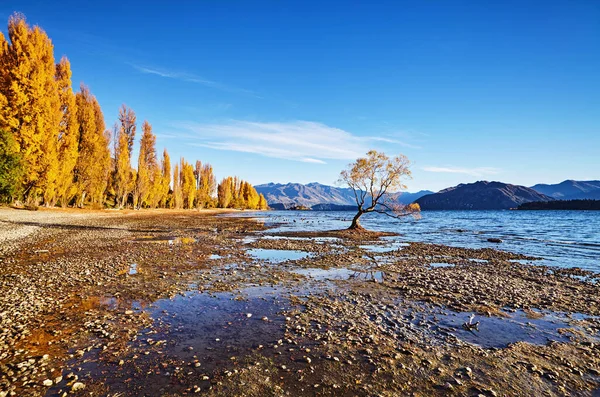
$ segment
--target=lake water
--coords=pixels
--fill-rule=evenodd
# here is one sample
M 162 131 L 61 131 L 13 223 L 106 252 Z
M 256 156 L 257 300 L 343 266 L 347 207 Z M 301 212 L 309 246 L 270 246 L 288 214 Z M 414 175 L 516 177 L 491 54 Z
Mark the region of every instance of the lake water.
M 412 241 L 433 243 L 472 248 L 494 248 L 544 258 L 543 264 L 562 267 L 575 267 L 600 272 L 600 211 L 424 211 L 418 220 L 409 217 L 398 220 L 379 214 L 366 214 L 361 219 L 361 224 L 371 230 L 396 232 L 401 234 L 397 241 Z M 251 216 L 263 221 L 270 226 L 275 226 L 268 232 L 299 231 L 312 231 L 348 228 L 354 213 L 350 212 L 302 211 L 269 211 L 267 212 L 245 212 L 242 216 Z M 502 240 L 500 244 L 487 242 L 487 238 L 498 238 Z

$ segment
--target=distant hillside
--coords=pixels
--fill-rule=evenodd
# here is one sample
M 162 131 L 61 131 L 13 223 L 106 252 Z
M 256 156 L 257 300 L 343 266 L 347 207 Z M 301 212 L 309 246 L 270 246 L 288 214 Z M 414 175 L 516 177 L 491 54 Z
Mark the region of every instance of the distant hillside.
M 504 209 L 516 208 L 522 203 L 534 201 L 548 201 L 552 199 L 545 195 L 541 194 L 530 188 L 498 182 L 479 181 L 471 184 L 461 184 L 457 186 L 445 189 L 437 193 L 426 195 L 415 201 L 421 206 L 421 210 L 481 210 Z
M 587 199 L 600 199 L 600 181 L 597 180 L 587 181 L 566 180 L 558 184 L 538 184 L 531 187 L 534 190 L 558 200 Z
M 521 204 L 517 209 L 520 210 L 600 210 L 600 200 L 582 199 L 584 200 L 561 200 L 542 202 L 530 202 Z
M 279 209 L 292 207 L 300 205 L 310 207 L 328 204 L 339 206 L 356 206 L 353 191 L 349 188 L 342 188 L 315 183 L 303 184 L 296 183 L 280 184 L 271 183 L 254 186 L 259 194 L 263 194 L 271 207 Z M 433 192 L 427 191 L 421 191 L 416 193 L 410 193 L 406 192 L 392 195 L 393 198 L 397 198 L 402 204 L 408 204 L 423 196 Z M 322 206 L 316 209 L 327 208 Z

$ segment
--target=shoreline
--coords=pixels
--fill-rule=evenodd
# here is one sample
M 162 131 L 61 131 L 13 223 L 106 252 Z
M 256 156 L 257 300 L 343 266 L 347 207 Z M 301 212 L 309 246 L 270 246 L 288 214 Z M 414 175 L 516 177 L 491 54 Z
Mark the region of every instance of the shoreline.
M 339 233 L 274 235 L 252 218 L 214 216 L 227 211 L 132 210 L 128 213 L 73 209 L 22 211 L 0 208 L 0 285 L 8 293 L 0 299 L 0 374 L 0 392 L 34 395 L 105 393 L 172 395 L 202 391 L 209 395 L 315 394 L 366 395 L 381 393 L 468 394 L 476 390 L 485 395 L 516 395 L 517 385 L 531 395 L 541 393 L 590 395 L 600 387 L 600 353 L 597 340 L 600 327 L 600 285 L 577 280 L 578 271 L 517 262 L 535 259 L 492 249 L 469 249 L 413 242 L 391 248 L 373 236 L 358 242 Z M 480 347 L 472 341 L 495 342 L 487 332 L 497 326 L 510 327 L 518 340 L 492 347 Z M 480 336 L 459 329 L 472 312 L 480 323 Z M 534 325 L 528 332 L 547 343 L 527 343 L 527 321 Z M 136 382 L 124 382 L 137 369 L 147 373 Z M 546 328 L 554 315 L 560 328 Z M 73 391 L 75 383 L 83 383 L 85 390 Z

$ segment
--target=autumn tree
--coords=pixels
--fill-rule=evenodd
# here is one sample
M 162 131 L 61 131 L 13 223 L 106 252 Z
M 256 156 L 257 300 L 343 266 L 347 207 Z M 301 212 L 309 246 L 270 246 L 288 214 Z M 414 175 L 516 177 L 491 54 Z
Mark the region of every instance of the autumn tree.
M 129 108 L 123 104 L 119 111 L 119 124 L 114 136 L 115 142 L 114 146 L 115 166 L 113 178 L 115 194 L 120 208 L 126 205 L 128 196 L 132 191 L 135 183 L 132 179 L 133 175 L 131 167 L 131 157 L 136 130 L 136 114 Z
M 232 191 L 232 180 L 231 176 L 226 178 L 223 178 L 221 182 L 218 186 L 217 193 L 217 197 L 218 207 L 223 208 L 229 208 L 230 203 L 231 203 L 233 198 Z
M 183 208 L 190 209 L 194 208 L 194 203 L 196 195 L 196 183 L 194 173 L 194 167 L 183 158 L 181 158 L 180 165 L 180 179 L 181 191 L 183 202 Z
M 200 161 L 197 161 L 194 173 L 196 180 L 197 191 L 196 192 L 196 206 L 198 209 L 203 208 L 208 208 L 213 206 L 213 198 L 215 191 L 217 185 L 212 166 L 208 163 L 203 165 Z
M 32 28 L 27 24 L 24 15 L 14 14 L 9 18 L 8 33 L 10 44 L 0 32 L 0 127 L 13 134 L 22 157 L 24 172 L 22 180 L 25 194 L 29 202 L 37 202 L 41 195 L 47 204 L 55 200 L 58 169 L 57 148 L 57 140 L 60 117 L 60 104 L 52 42 L 44 31 L 38 25 Z
M 72 73 L 68 59 L 64 56 L 56 67 L 56 78 L 58 89 L 60 104 L 60 119 L 58 135 L 58 160 L 59 166 L 56 184 L 56 197 L 64 208 L 76 194 L 76 187 L 74 183 L 73 172 L 76 165 L 79 153 L 78 149 L 79 129 L 77 118 L 76 100 L 72 88 L 71 77 Z
M 354 217 L 349 229 L 355 230 L 362 229 L 358 219 L 365 213 L 374 212 L 397 218 L 418 213 L 420 209 L 417 203 L 405 206 L 391 199 L 389 194 L 407 188 L 402 182 L 403 177 L 411 178 L 411 173 L 409 168 L 410 162 L 404 155 L 399 155 L 393 158 L 371 149 L 365 158 L 360 158 L 348 165 L 348 168 L 340 173 L 339 183 L 348 185 L 353 191 L 357 207 L 357 213 Z
M 162 208 L 166 208 L 169 201 L 169 195 L 171 179 L 171 169 L 170 158 L 166 148 L 163 152 L 162 164 L 161 162 L 162 170 L 161 188 L 162 194 L 161 199 L 159 204 Z
M 104 118 L 97 100 L 90 92 L 88 87 L 82 84 L 76 96 L 77 120 L 79 128 L 79 155 L 74 171 L 78 197 L 78 206 L 83 206 L 87 197 L 93 204 L 101 204 L 107 186 L 110 163 L 109 137 L 105 130 Z
M 142 137 L 140 141 L 140 150 L 138 160 L 138 164 L 136 184 L 134 191 L 134 208 L 141 208 L 143 204 L 148 204 L 148 200 L 150 196 L 154 182 L 153 178 L 155 178 L 156 174 L 155 170 L 158 170 L 158 166 L 155 145 L 156 138 L 152 131 L 152 126 L 145 120 L 142 126 Z
M 174 208 L 179 209 L 183 208 L 183 198 L 182 189 L 180 181 L 180 173 L 179 166 L 176 162 L 173 173 L 173 202 Z
M 0 129 L 0 202 L 9 202 L 14 200 L 20 193 L 22 173 L 21 155 L 18 149 L 18 145 L 11 132 Z
M 267 201 L 262 193 L 259 195 L 258 208 L 256 208 L 262 210 L 266 210 L 269 208 L 268 205 Z
M 243 181 L 241 185 L 242 192 L 241 194 L 243 198 L 243 208 L 252 209 L 257 209 L 258 207 L 260 197 L 253 186 L 249 182 Z

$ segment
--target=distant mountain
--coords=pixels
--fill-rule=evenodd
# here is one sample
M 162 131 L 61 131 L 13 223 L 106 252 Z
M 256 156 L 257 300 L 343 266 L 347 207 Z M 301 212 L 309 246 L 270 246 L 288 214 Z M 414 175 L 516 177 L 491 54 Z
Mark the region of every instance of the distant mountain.
M 551 197 L 557 200 L 588 199 L 600 199 L 600 180 L 584 181 L 566 180 L 558 184 L 538 184 L 531 187 L 533 190 Z
M 263 194 L 271 207 L 279 209 L 294 207 L 300 205 L 310 207 L 319 205 L 356 206 L 354 194 L 351 188 L 343 188 L 325 185 L 318 183 L 301 184 L 297 183 L 280 184 L 271 183 L 255 186 L 258 193 Z M 402 193 L 390 195 L 393 198 L 398 199 L 401 203 L 406 204 L 411 203 L 424 195 L 432 193 L 431 191 L 421 191 L 416 193 Z M 322 210 L 327 207 L 318 207 L 314 209 Z
M 423 210 L 481 210 L 504 209 L 516 208 L 523 203 L 535 201 L 549 201 L 553 199 L 530 188 L 498 182 L 479 181 L 471 184 L 460 184 L 457 186 L 445 189 L 437 193 L 426 195 L 416 200 Z

